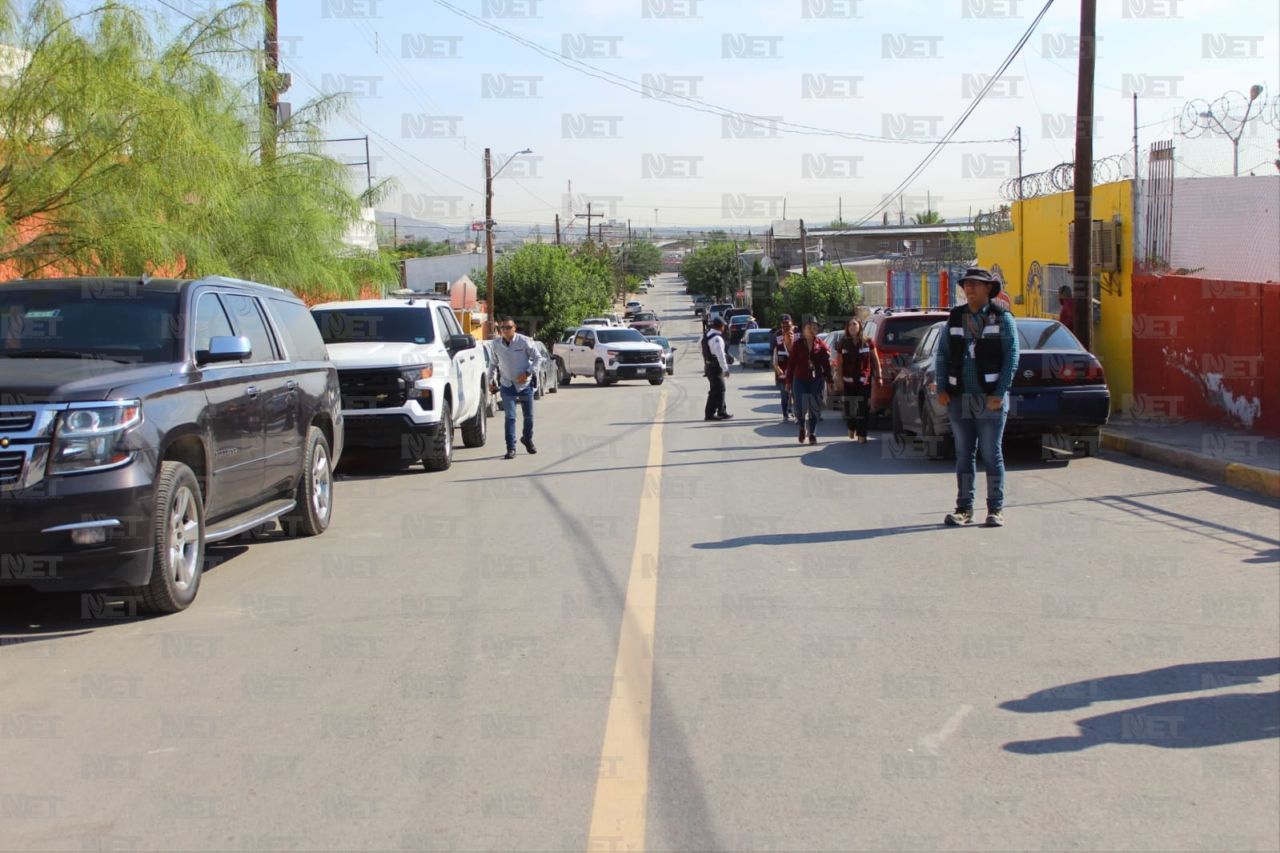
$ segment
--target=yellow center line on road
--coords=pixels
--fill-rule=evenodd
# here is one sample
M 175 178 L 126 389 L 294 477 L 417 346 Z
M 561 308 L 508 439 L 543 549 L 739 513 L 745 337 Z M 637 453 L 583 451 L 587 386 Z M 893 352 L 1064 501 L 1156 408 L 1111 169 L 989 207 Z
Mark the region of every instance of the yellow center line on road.
M 647 806 L 649 745 L 653 683 L 653 644 L 656 614 L 657 565 L 659 552 L 662 436 L 668 394 L 663 389 L 650 435 L 648 456 L 619 638 L 613 684 L 595 793 L 587 849 L 593 851 L 639 851 L 644 849 Z

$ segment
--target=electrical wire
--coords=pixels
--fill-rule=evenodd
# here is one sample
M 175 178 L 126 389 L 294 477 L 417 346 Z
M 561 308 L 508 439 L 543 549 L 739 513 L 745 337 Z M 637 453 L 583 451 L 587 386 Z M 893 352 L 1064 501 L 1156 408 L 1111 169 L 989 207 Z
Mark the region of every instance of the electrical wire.
M 994 74 L 988 80 L 983 88 L 951 127 L 922 160 L 895 189 L 858 221 L 853 223 L 854 227 L 864 224 L 890 206 L 894 200 L 915 181 L 941 152 L 945 146 L 964 124 L 1018 55 L 1053 4 L 1054 0 L 1046 0 L 1045 4 Z
M 786 121 L 776 117 L 747 113 L 688 96 L 670 92 L 655 93 L 641 84 L 588 63 L 567 57 L 491 22 L 459 8 L 444 0 L 432 0 L 440 7 L 502 37 L 515 42 L 571 70 L 603 82 L 675 107 L 758 124 L 765 123 L 779 131 L 799 135 L 826 136 L 875 143 L 935 144 L 940 140 L 920 139 L 904 139 L 847 131 L 843 131 Z M 1011 139 L 947 140 L 947 144 L 986 144 L 1012 141 Z

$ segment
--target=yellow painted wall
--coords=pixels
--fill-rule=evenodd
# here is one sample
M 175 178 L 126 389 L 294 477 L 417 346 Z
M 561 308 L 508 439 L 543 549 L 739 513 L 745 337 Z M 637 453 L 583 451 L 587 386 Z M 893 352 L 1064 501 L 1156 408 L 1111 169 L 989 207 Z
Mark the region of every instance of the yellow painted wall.
M 1012 214 L 1014 231 L 981 237 L 976 240 L 978 263 L 985 267 L 999 266 L 1014 304 L 1013 309 L 1017 316 L 1040 315 L 1034 299 L 1028 299 L 1027 276 L 1034 261 L 1043 268 L 1050 264 L 1069 265 L 1068 226 L 1074 218 L 1074 199 L 1071 191 L 1014 203 Z M 1092 218 L 1111 221 L 1120 218 L 1121 272 L 1101 274 L 1101 324 L 1095 328 L 1095 352 L 1103 364 L 1111 392 L 1114 412 L 1119 412 L 1133 392 L 1132 320 L 1133 228 L 1132 182 L 1124 181 L 1094 186 Z

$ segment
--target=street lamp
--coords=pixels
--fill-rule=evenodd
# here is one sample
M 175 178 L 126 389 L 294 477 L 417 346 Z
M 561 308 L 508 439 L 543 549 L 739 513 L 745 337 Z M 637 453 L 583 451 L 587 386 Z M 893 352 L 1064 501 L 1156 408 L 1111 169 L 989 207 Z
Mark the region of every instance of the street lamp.
M 492 338 L 494 334 L 495 308 L 495 299 L 493 277 L 493 256 L 492 235 L 494 222 L 492 214 L 493 180 L 516 156 L 532 153 L 532 149 L 526 148 L 511 155 L 496 171 L 492 170 L 491 150 L 486 147 L 484 153 L 485 177 L 486 182 L 485 193 L 486 270 L 486 290 L 488 321 L 487 337 Z

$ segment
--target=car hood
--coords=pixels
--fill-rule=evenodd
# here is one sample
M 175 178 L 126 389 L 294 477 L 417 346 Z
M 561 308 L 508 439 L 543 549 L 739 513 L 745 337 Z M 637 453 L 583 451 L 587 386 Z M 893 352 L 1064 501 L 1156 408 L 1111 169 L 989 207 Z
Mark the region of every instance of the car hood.
M 337 368 L 344 369 L 394 367 L 408 367 L 432 362 L 431 353 L 427 346 L 410 342 L 353 342 L 332 344 L 327 347 L 331 359 Z
M 663 349 L 657 344 L 634 342 L 619 342 L 617 343 L 602 343 L 601 345 L 608 349 L 618 351 L 641 352 L 647 352 L 660 351 Z
M 91 358 L 0 358 L 0 404 L 20 404 L 43 402 L 80 402 L 113 399 L 115 390 L 171 375 L 182 366 L 168 363 L 138 365 Z

